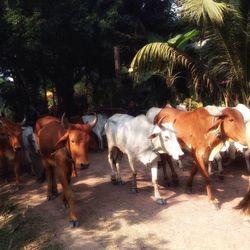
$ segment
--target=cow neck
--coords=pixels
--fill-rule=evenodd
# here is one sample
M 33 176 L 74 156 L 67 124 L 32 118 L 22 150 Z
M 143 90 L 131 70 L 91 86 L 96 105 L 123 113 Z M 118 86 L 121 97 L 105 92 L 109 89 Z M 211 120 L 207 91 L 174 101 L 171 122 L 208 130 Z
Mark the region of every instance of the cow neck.
M 218 140 L 225 142 L 227 138 L 226 137 L 222 132 L 221 130 L 223 129 L 221 127 L 223 123 L 223 120 L 216 130 L 215 130 L 210 133 L 213 133 L 215 138 L 214 137 L 214 141 L 213 139 L 212 142 L 208 140 L 208 146 L 211 150 L 213 147 L 213 145 L 216 139 L 220 139 Z M 205 135 L 206 139 L 208 139 L 208 134 Z M 214 124 L 215 118 L 214 116 L 213 122 Z
M 165 153 L 162 146 L 163 144 L 163 143 L 162 139 L 160 135 L 158 135 L 155 137 L 150 139 L 151 143 L 151 148 L 152 152 L 153 152 L 158 155 L 160 155 L 160 153 Z M 154 129 L 156 125 L 153 128 L 152 133 Z M 156 143 L 154 141 L 157 141 Z M 156 145 L 157 144 L 158 144 L 158 146 Z M 159 143 L 157 143 L 158 141 Z
M 70 147 L 69 141 L 68 139 L 66 145 L 62 148 L 64 153 L 68 160 L 73 161 L 73 159 L 70 152 L 71 152 Z
M 225 137 L 225 135 L 222 131 L 223 128 L 222 127 L 224 124 L 224 120 L 223 120 L 215 131 L 214 133 L 217 138 L 223 141 L 226 141 L 227 137 L 226 135 Z M 215 121 L 215 118 L 214 119 Z

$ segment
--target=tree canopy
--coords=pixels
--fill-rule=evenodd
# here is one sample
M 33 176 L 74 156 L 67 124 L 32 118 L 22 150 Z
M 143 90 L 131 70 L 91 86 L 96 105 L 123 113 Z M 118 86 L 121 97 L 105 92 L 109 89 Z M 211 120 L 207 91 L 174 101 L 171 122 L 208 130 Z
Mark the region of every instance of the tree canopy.
M 167 83 L 166 90 L 172 93 L 165 98 L 173 98 L 173 94 L 181 92 L 183 96 L 187 97 L 195 93 L 200 99 L 209 91 L 216 100 L 221 100 L 232 91 L 237 94 L 237 98 L 245 103 L 249 102 L 249 4 L 247 0 L 229 1 L 198 0 L 194 1 L 186 0 L 177 1 L 171 0 L 84 0 L 56 0 L 52 1 L 44 0 L 5 0 L 0 2 L 0 78 L 1 97 L 7 100 L 7 105 L 11 108 L 21 117 L 32 106 L 46 113 L 48 94 L 48 89 L 54 96 L 53 100 L 58 106 L 57 114 L 65 113 L 72 115 L 105 106 L 117 106 L 125 105 L 129 98 L 138 95 L 143 105 L 149 100 L 147 94 L 151 91 L 156 95 L 154 82 L 159 82 L 159 87 L 165 77 Z M 134 86 L 128 73 L 129 64 L 137 53 L 132 66 L 138 69 L 142 77 L 139 85 Z M 114 47 L 119 48 L 120 58 L 120 69 L 121 79 L 116 78 L 114 55 Z M 155 77 L 153 81 L 148 76 L 162 72 L 163 78 Z M 175 11 L 178 5 L 180 12 Z M 154 59 L 148 57 L 154 54 Z M 77 91 L 81 92 L 77 98 Z M 157 67 L 149 70 L 151 66 Z M 156 96 L 151 99 L 158 100 Z M 163 55 L 163 60 L 159 59 Z

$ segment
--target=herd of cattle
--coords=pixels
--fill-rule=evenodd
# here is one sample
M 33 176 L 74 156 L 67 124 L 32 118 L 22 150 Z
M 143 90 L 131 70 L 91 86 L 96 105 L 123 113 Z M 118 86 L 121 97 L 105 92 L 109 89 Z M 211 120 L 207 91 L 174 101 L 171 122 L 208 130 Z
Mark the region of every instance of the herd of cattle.
M 33 154 L 39 155 L 47 178 L 47 199 L 52 200 L 58 195 L 57 186 L 57 179 L 61 183 L 63 192 L 62 197 L 63 204 L 69 208 L 69 215 L 70 227 L 78 227 L 79 223 L 76 213 L 72 190 L 70 186 L 71 176 L 77 176 L 77 169 L 87 169 L 89 165 L 88 152 L 90 147 L 94 148 L 93 131 L 98 139 L 100 149 L 104 150 L 103 136 L 106 134 L 108 150 L 108 159 L 111 169 L 111 183 L 116 184 L 122 184 L 122 179 L 120 173 L 120 164 L 123 154 L 127 155 L 132 172 L 132 192 L 136 194 L 137 190 L 136 174 L 137 176 L 136 163 L 138 161 L 151 168 L 152 181 L 154 189 L 154 199 L 159 204 L 165 204 L 165 200 L 160 195 L 157 182 L 159 163 L 163 166 L 163 172 L 166 179 L 166 160 L 171 168 L 173 178 L 178 182 L 178 178 L 173 165 L 181 165 L 182 160 L 188 153 L 193 159 L 193 164 L 186 187 L 187 192 L 191 192 L 194 177 L 198 170 L 204 179 L 209 202 L 216 208 L 219 208 L 219 203 L 212 190 L 210 176 L 212 171 L 211 162 L 217 160 L 219 168 L 219 174 L 223 177 L 223 170 L 221 162 L 221 156 L 225 151 L 234 152 L 239 149 L 245 157 L 249 173 L 250 171 L 250 109 L 244 105 L 240 104 L 233 108 L 209 106 L 191 111 L 187 111 L 182 108 L 167 106 L 163 108 L 152 108 L 147 111 L 146 115 L 142 114 L 135 117 L 125 114 L 115 114 L 110 117 L 100 114 L 83 116 L 81 123 L 72 123 L 63 115 L 60 119 L 53 116 L 45 116 L 38 119 L 34 129 L 29 126 L 24 127 L 22 123 L 16 123 L 4 117 L 0 117 L 0 170 L 3 177 L 7 179 L 10 169 L 14 169 L 16 184 L 19 188 L 23 155 L 30 166 L 30 171 L 35 175 L 41 177 L 36 165 L 32 158 Z M 246 216 L 246 220 L 250 225 L 250 179 L 249 186 L 246 194 L 237 207 L 243 211 Z

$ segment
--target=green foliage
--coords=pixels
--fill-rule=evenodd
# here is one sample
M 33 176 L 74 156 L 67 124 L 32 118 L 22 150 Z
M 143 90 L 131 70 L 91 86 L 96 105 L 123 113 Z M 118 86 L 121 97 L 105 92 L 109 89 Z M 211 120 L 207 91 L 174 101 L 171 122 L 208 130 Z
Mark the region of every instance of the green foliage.
M 229 104 L 232 105 L 237 101 L 249 104 L 250 100 L 250 65 L 249 61 L 250 49 L 249 45 L 250 9 L 250 5 L 249 1 L 230 1 L 230 5 L 227 1 L 219 2 L 212 0 L 185 0 L 178 1 L 182 9 L 181 14 L 186 20 L 199 26 L 189 33 L 179 34 L 165 43 L 152 43 L 145 46 L 140 49 L 132 61 L 130 71 L 136 80 L 148 78 L 153 74 L 161 74 L 165 76 L 167 80 L 176 72 L 183 72 L 185 68 L 190 74 L 188 78 L 191 94 L 195 94 L 196 98 L 207 98 L 207 95 L 215 103 L 222 102 L 226 95 L 229 96 Z M 185 45 L 189 38 L 196 39 L 196 44 L 192 50 L 186 50 L 189 55 L 179 52 L 184 50 Z
M 173 46 L 174 47 L 183 51 L 184 50 L 186 45 L 191 41 L 198 36 L 200 32 L 196 29 L 193 29 L 185 33 L 176 35 L 176 36 L 172 38 L 167 41 L 169 45 Z
M 203 103 L 199 101 L 195 100 L 193 96 L 189 97 L 191 98 L 186 98 L 182 103 L 186 106 L 187 110 L 194 110 L 198 108 L 203 107 Z

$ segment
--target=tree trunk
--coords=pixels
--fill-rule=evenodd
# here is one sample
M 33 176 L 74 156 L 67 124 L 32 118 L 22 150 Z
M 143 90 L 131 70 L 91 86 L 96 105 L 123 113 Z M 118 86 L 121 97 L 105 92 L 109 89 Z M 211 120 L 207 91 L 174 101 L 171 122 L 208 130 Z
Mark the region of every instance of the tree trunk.
M 55 85 L 57 98 L 58 102 L 57 111 L 57 115 L 61 116 L 64 112 L 68 118 L 73 115 L 74 115 L 75 111 L 74 95 L 74 91 L 72 81 L 68 81 L 65 79 L 64 79 L 59 82 L 58 80 Z

